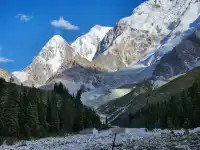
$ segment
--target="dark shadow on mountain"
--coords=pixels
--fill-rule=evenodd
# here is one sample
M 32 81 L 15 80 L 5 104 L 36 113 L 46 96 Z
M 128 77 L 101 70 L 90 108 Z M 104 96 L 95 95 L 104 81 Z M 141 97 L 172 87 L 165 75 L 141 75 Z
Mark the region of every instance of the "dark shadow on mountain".
M 190 28 L 195 27 L 200 23 L 200 15 L 194 22 L 190 24 Z

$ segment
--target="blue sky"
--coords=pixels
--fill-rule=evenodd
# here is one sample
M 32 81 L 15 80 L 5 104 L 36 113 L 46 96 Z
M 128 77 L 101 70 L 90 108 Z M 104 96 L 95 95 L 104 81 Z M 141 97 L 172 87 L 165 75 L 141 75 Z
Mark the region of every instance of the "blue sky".
M 66 41 L 70 43 L 80 36 L 88 31 L 92 27 L 97 24 L 104 26 L 114 26 L 118 20 L 131 14 L 134 8 L 145 0 L 0 0 L 0 68 L 3 68 L 11 72 L 21 70 L 32 62 L 33 59 L 38 53 L 45 44 L 52 36 L 56 34 L 60 34 Z M 61 23 L 64 27 L 60 27 Z

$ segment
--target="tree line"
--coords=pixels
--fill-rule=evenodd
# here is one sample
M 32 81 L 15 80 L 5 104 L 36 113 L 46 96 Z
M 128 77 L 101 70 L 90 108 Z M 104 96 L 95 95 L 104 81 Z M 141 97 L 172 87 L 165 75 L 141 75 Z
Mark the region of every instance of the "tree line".
M 91 109 L 83 105 L 81 101 L 81 96 L 82 92 L 80 88 L 76 95 L 70 95 L 69 91 L 61 84 L 55 84 L 53 91 L 44 91 L 39 89 L 26 87 L 22 85 L 21 86 L 11 83 L 5 82 L 5 79 L 0 79 L 0 139 L 2 140 L 7 137 L 10 137 L 20 139 L 38 138 L 47 136 L 52 135 L 57 135 L 67 133 L 75 133 L 85 128 L 94 127 L 100 129 L 102 126 L 99 116 Z
M 177 94 L 169 96 L 163 101 L 162 101 L 155 103 L 147 103 L 146 106 L 141 109 L 134 114 L 129 114 L 129 123 L 133 125 L 135 124 L 135 125 L 149 129 L 158 128 L 162 128 L 175 129 L 186 128 L 184 129 L 199 127 L 200 125 L 200 80 L 196 80 L 196 81 L 192 86 L 185 90 Z

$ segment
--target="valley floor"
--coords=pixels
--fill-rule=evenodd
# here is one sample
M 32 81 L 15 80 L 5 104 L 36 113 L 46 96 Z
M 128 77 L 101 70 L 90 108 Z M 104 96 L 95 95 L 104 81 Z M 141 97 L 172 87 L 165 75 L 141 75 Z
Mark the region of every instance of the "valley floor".
M 0 146 L 0 150 L 102 150 L 102 149 L 106 150 L 110 150 L 112 146 L 113 138 L 114 140 L 114 133 L 117 133 L 116 140 L 116 144 L 118 146 L 113 149 L 115 150 L 155 150 L 169 150 L 173 149 L 182 150 L 200 150 L 200 127 L 190 131 L 189 135 L 184 134 L 184 130 L 175 130 L 173 134 L 168 130 L 155 130 L 151 132 L 147 132 L 143 129 L 132 129 L 116 128 L 112 128 L 112 129 L 104 131 L 94 134 L 84 134 L 72 135 L 64 137 L 48 138 L 32 141 L 23 141 L 11 146 L 5 145 Z

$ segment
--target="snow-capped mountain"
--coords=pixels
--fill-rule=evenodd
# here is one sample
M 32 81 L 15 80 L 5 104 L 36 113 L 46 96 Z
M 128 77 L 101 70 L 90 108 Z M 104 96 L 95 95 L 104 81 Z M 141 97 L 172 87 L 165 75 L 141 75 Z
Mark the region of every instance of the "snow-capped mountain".
M 5 79 L 5 81 L 10 82 L 17 83 L 15 84 L 20 84 L 19 80 L 12 74 L 10 73 L 6 70 L 0 68 L 0 78 L 1 78 Z
M 117 24 L 104 38 L 100 44 L 96 54 L 95 53 L 94 61 L 103 65 L 110 69 L 115 70 L 135 64 L 146 55 L 155 51 L 163 44 L 170 39 L 187 30 L 192 22 L 198 18 L 200 11 L 200 2 L 197 0 L 160 0 L 150 0 L 143 3 L 134 10 L 132 15 L 128 17 L 121 19 Z
M 128 17 L 122 19 L 118 22 L 116 26 L 107 33 L 98 47 L 98 49 L 94 57 L 93 63 L 100 65 L 109 70 L 116 70 L 121 69 L 117 72 L 109 73 L 102 73 L 103 82 L 102 80 L 104 86 L 113 87 L 128 83 L 140 81 L 143 78 L 151 76 L 155 66 L 159 61 L 166 53 L 170 51 L 184 39 L 186 32 L 190 27 L 190 24 L 195 21 L 198 17 L 200 13 L 200 2 L 195 0 L 184 0 L 182 1 L 178 0 L 170 1 L 166 0 L 162 1 L 156 1 L 150 0 L 143 3 L 134 10 L 132 15 Z M 120 70 L 124 67 L 128 67 L 126 69 Z M 131 80 L 132 76 L 135 78 Z
M 71 67 L 72 67 L 72 63 L 75 61 L 80 62 L 87 64 L 90 60 L 91 61 L 96 52 L 98 45 L 105 35 L 111 28 L 112 27 L 104 27 L 97 25 L 96 25 L 86 34 L 78 38 L 78 39 L 73 42 L 71 46 L 59 35 L 56 35 L 52 37 L 33 60 L 32 64 L 31 64 L 23 70 L 17 72 L 13 72 L 13 75 L 17 77 L 24 85 L 31 86 L 33 85 L 37 87 L 47 83 L 45 82 L 55 74 L 57 74 L 63 70 L 65 70 Z
M 99 44 L 104 37 L 107 32 L 112 28 L 110 27 L 106 27 L 98 25 L 96 25 L 92 28 L 91 28 L 89 32 L 82 36 L 77 38 L 71 45 L 73 49 L 75 49 L 79 54 L 85 58 L 91 62 L 97 50 L 97 48 Z
M 92 74 L 90 74 L 91 70 L 84 68 L 75 67 L 74 69 L 64 70 L 60 74 L 59 76 L 54 76 L 53 80 L 47 83 L 54 83 L 54 81 L 64 81 L 65 83 L 72 82 L 74 86 L 76 83 L 85 85 L 87 87 L 92 84 L 92 88 L 89 89 L 98 88 L 88 93 L 98 93 L 95 97 L 94 94 L 91 99 L 98 101 L 101 95 L 105 95 L 106 91 L 113 88 L 115 89 L 120 86 L 127 84 L 134 84 L 152 76 L 155 69 L 161 58 L 167 53 L 171 51 L 189 35 L 195 30 L 189 26 L 199 17 L 200 11 L 200 1 L 192 0 L 179 0 L 167 1 L 169 0 L 157 1 L 150 0 L 143 3 L 134 10 L 131 16 L 121 19 L 105 36 L 99 45 L 96 53 L 92 62 L 95 65 L 99 65 L 112 72 L 100 72 L 96 73 L 92 71 Z M 77 73 L 76 77 L 69 74 L 72 70 Z M 103 88 L 101 94 L 99 92 L 99 88 Z M 90 75 L 91 77 L 86 76 L 86 74 Z M 83 71 L 85 69 L 88 71 Z
M 200 0 L 150 0 L 143 3 L 134 10 L 131 16 L 121 19 L 114 28 L 97 26 L 93 27 L 88 33 L 78 38 L 71 46 L 61 37 L 57 35 L 52 38 L 35 58 L 30 66 L 26 67 L 23 71 L 13 74 L 17 77 L 24 83 L 29 85 L 34 84 L 38 86 L 44 85 L 45 88 L 52 88 L 55 82 L 63 82 L 70 91 L 74 92 L 81 87 L 83 84 L 87 90 L 94 90 L 89 93 L 99 93 L 97 89 L 101 88 L 105 97 L 108 90 L 113 88 L 116 89 L 120 86 L 127 84 L 132 84 L 137 83 L 147 78 L 152 77 L 154 70 L 162 58 L 167 53 L 171 51 L 195 30 L 189 26 L 199 17 L 200 11 Z M 98 97 L 102 97 L 100 93 L 97 97 L 93 96 L 94 100 L 99 100 Z M 197 32 L 197 37 L 200 35 Z M 112 97 L 116 97 L 114 94 Z
M 14 72 L 13 74 L 25 85 L 31 86 L 33 85 L 37 87 L 44 84 L 59 68 L 64 61 L 70 60 L 75 58 L 73 55 L 74 51 L 70 45 L 59 35 L 56 35 L 52 37 L 42 49 L 39 53 L 33 60 L 32 64 L 31 64 L 23 70 L 19 72 Z

